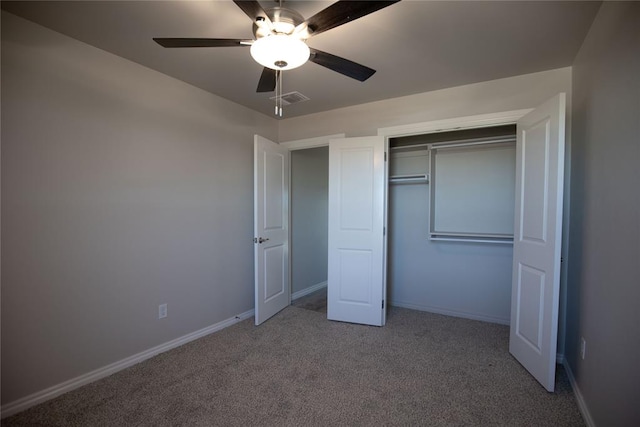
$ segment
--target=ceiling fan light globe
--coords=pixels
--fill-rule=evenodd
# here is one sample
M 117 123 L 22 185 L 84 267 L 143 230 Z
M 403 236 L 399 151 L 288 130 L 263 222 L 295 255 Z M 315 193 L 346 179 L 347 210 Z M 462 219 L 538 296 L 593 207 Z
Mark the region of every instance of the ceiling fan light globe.
M 253 43 L 250 50 L 252 56 L 256 62 L 265 67 L 277 70 L 288 70 L 296 68 L 306 63 L 310 55 L 310 51 L 305 42 L 296 37 L 280 34 L 276 34 L 260 38 Z

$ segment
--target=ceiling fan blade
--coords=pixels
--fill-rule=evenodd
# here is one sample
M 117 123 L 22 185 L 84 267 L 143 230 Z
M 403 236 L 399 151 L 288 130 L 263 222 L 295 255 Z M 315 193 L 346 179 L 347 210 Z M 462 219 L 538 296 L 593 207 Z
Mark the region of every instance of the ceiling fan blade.
M 401 0 L 387 1 L 355 1 L 343 0 L 335 3 L 314 15 L 306 21 L 311 31 L 311 35 L 315 35 L 339 26 L 372 13 L 398 2 Z
M 370 68 L 340 57 L 311 48 L 310 47 L 311 53 L 309 60 L 315 63 L 352 78 L 363 82 L 373 75 L 377 71 Z
M 165 48 L 177 48 L 200 47 L 225 47 L 246 46 L 250 46 L 253 42 L 253 40 L 206 38 L 154 38 L 152 39 Z
M 257 1 L 253 0 L 234 0 L 234 2 L 255 24 L 260 16 L 266 24 L 270 27 L 272 26 L 270 19 L 262 7 Z
M 265 67 L 261 75 L 257 88 L 257 92 L 271 92 L 275 90 L 277 74 L 276 70 Z

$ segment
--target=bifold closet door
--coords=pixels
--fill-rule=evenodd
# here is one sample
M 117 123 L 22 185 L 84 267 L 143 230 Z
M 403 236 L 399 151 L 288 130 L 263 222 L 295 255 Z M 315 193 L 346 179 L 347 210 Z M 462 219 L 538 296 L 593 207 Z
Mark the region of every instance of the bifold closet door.
M 365 137 L 361 138 L 345 138 L 330 141 L 329 150 L 328 291 L 328 319 L 347 322 L 381 326 L 385 323 L 384 299 L 386 290 L 385 270 L 386 258 L 384 241 L 386 177 L 385 144 L 384 137 Z

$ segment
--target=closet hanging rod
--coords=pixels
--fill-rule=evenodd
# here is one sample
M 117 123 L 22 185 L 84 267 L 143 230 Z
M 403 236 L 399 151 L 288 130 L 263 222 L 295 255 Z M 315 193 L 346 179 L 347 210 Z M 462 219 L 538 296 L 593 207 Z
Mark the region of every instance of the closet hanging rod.
M 409 175 L 393 175 L 389 177 L 389 182 L 392 183 L 429 183 L 429 174 L 411 174 Z
M 504 137 L 490 138 L 473 140 L 463 141 L 449 141 L 441 143 L 436 143 L 432 144 L 432 149 L 445 148 L 454 148 L 470 146 L 503 143 L 516 142 L 516 135 Z
M 390 147 L 391 150 L 397 150 L 423 147 L 432 148 L 449 148 L 473 145 L 497 143 L 513 142 L 517 141 L 515 135 L 508 135 L 505 136 L 465 139 L 442 142 L 432 142 Z
M 479 243 L 500 244 L 504 244 L 513 245 L 513 239 L 509 240 L 510 239 L 505 239 L 499 240 L 501 239 L 471 238 L 462 238 L 440 237 L 431 237 L 430 240 L 433 241 L 451 242 L 474 243 Z
M 428 148 L 433 143 L 421 143 L 419 144 L 415 144 L 402 146 L 398 146 L 390 147 L 391 150 L 395 150 L 413 148 L 426 147 Z

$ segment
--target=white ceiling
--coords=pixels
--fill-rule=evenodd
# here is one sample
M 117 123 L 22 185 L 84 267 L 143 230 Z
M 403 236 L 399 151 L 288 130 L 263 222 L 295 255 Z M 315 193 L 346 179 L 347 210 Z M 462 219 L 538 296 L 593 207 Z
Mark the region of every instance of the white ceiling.
M 600 2 L 561 1 L 417 1 L 405 0 L 372 14 L 321 34 L 308 40 L 311 47 L 349 59 L 377 70 L 370 79 L 362 83 L 310 62 L 297 69 L 284 72 L 283 92 L 298 91 L 311 99 L 285 108 L 285 118 L 378 100 L 511 76 L 570 66 L 600 6 Z M 262 67 L 252 60 L 248 49 L 236 47 L 222 48 L 164 49 L 152 41 L 152 37 L 252 38 L 252 21 L 231 1 L 42 1 L 2 2 L 3 9 L 84 42 L 179 79 L 220 96 L 266 114 L 273 114 L 272 94 L 255 92 Z M 283 4 L 309 17 L 333 3 L 333 1 L 287 1 Z M 262 0 L 261 4 L 265 9 L 278 5 L 273 0 Z

